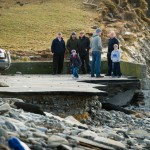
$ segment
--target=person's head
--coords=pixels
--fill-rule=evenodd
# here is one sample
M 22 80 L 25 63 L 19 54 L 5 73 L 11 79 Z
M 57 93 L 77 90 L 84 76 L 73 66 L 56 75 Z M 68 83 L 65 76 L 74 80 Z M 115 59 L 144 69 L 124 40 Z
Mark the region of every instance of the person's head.
M 71 36 L 73 40 L 74 39 L 76 38 L 76 32 L 72 32 Z
M 85 34 L 84 31 L 80 31 L 80 35 L 81 39 Z
M 118 44 L 114 44 L 113 48 L 114 46 L 114 50 L 117 50 L 118 48 Z
M 96 32 L 97 35 L 101 35 L 102 31 L 100 28 L 97 28 L 95 32 Z
M 72 50 L 71 52 L 74 57 L 76 54 L 76 50 Z
M 116 35 L 115 31 L 111 31 L 110 34 L 110 38 L 112 38 L 116 37 Z
M 62 33 L 60 32 L 58 32 L 57 35 L 58 38 L 62 38 Z

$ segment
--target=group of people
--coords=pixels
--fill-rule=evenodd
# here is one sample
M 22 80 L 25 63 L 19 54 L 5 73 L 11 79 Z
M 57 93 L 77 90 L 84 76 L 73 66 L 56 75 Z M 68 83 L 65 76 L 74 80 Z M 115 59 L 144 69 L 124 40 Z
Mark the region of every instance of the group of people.
M 63 68 L 64 58 L 64 57 L 66 50 L 69 52 L 70 62 L 71 67 L 74 78 L 78 78 L 78 71 L 80 66 L 81 66 L 81 70 L 83 74 L 90 73 L 91 77 L 95 77 L 95 73 L 97 78 L 102 77 L 100 68 L 101 64 L 102 44 L 101 37 L 102 31 L 98 28 L 95 32 L 91 38 L 91 39 L 85 35 L 84 31 L 80 31 L 79 39 L 77 36 L 76 32 L 72 32 L 72 33 L 66 44 L 65 43 L 64 39 L 62 37 L 62 33 L 60 32 L 58 33 L 56 38 L 52 41 L 51 47 L 51 51 L 53 54 L 53 74 L 61 74 Z M 120 62 L 120 57 L 119 42 L 114 31 L 110 31 L 110 38 L 108 42 L 108 50 L 107 54 L 108 66 L 108 72 L 105 76 L 116 76 L 121 77 Z M 92 51 L 92 62 L 90 67 L 90 65 L 89 52 L 90 48 Z

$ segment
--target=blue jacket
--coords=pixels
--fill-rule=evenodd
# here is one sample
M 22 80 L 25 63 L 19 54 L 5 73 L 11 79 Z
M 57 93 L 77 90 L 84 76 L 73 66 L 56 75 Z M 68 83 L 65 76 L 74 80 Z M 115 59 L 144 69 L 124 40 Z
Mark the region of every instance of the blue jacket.
M 75 57 L 73 57 L 72 53 L 70 56 L 70 60 L 71 66 L 76 67 L 82 66 L 80 65 L 82 64 L 79 56 L 77 53 Z
M 57 40 L 59 39 L 57 38 L 55 39 L 54 39 L 52 43 L 51 48 L 52 53 L 57 54 L 64 54 L 66 49 L 65 47 L 65 43 L 62 37 L 61 41 Z

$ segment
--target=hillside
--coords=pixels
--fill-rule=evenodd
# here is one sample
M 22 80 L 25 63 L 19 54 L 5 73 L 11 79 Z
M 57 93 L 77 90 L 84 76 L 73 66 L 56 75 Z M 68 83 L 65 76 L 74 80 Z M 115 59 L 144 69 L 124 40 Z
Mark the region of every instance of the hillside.
M 55 0 L 0 0 L 0 46 L 5 49 L 10 50 L 14 59 L 16 59 L 21 56 L 40 55 L 44 55 L 44 57 L 50 57 L 49 48 L 51 41 L 55 37 L 57 32 L 60 31 L 62 32 L 65 40 L 69 37 L 72 31 L 76 31 L 77 33 L 81 30 L 85 30 L 86 32 L 90 33 L 94 32 L 94 28 L 98 27 L 102 28 L 103 32 L 102 38 L 104 46 L 104 50 L 106 50 L 108 36 L 109 30 L 115 30 L 119 39 L 121 44 L 122 54 L 122 59 L 128 61 L 132 61 L 146 64 L 150 67 L 150 19 L 146 16 L 148 5 L 146 0 L 135 0 L 137 1 L 129 0 L 86 0 L 90 5 L 82 3 L 82 0 L 60 0 L 56 2 Z M 23 60 L 29 60 L 27 56 Z M 104 54 L 104 60 L 107 56 Z
M 0 17 L 0 35 L 1 33 L 0 43 L 1 47 L 6 49 L 17 50 L 44 50 L 48 48 L 53 37 L 55 37 L 58 31 L 63 31 L 64 37 L 68 37 L 72 31 L 78 31 L 84 28 L 89 28 L 90 24 L 89 18 L 91 18 L 93 14 L 92 12 L 85 11 L 81 9 L 81 1 L 79 0 L 76 1 L 72 0 L 69 1 L 65 0 L 59 0 L 57 3 L 55 0 L 39 1 L 31 0 L 26 3 L 26 1 L 22 2 L 11 3 L 11 0 L 2 5 L 0 11 L 1 16 Z M 24 4 L 23 6 L 20 4 Z

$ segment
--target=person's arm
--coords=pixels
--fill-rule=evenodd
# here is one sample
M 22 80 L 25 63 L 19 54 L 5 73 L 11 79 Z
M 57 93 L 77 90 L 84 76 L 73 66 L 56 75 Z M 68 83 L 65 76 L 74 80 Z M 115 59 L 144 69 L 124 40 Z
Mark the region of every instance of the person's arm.
M 118 53 L 120 54 L 118 54 L 119 56 L 118 55 L 119 59 L 118 59 L 120 63 L 121 58 L 121 53 L 120 49 Z
M 70 66 L 72 66 L 72 56 L 70 54 Z
M 70 48 L 70 40 L 69 39 L 67 40 L 66 49 L 70 52 L 71 51 Z
M 79 65 L 80 67 L 82 64 L 82 63 L 79 55 L 77 53 L 77 57 Z
M 64 54 L 66 50 L 66 48 L 65 41 L 63 41 L 63 42 Z
M 77 39 L 77 48 L 76 52 L 79 53 L 79 39 Z
M 114 44 L 117 44 L 118 46 L 118 50 L 119 48 L 119 41 L 116 37 L 115 39 L 116 39 Z
M 114 58 L 112 57 L 113 55 L 113 50 L 111 53 L 111 60 Z
M 51 52 L 54 53 L 55 47 L 55 40 L 53 40 L 51 46 Z
M 89 53 L 90 47 L 91 49 L 90 44 L 90 40 L 87 36 L 87 48 L 86 48 Z
M 100 50 L 101 52 L 102 50 L 102 42 L 100 37 L 98 37 L 98 47 Z

